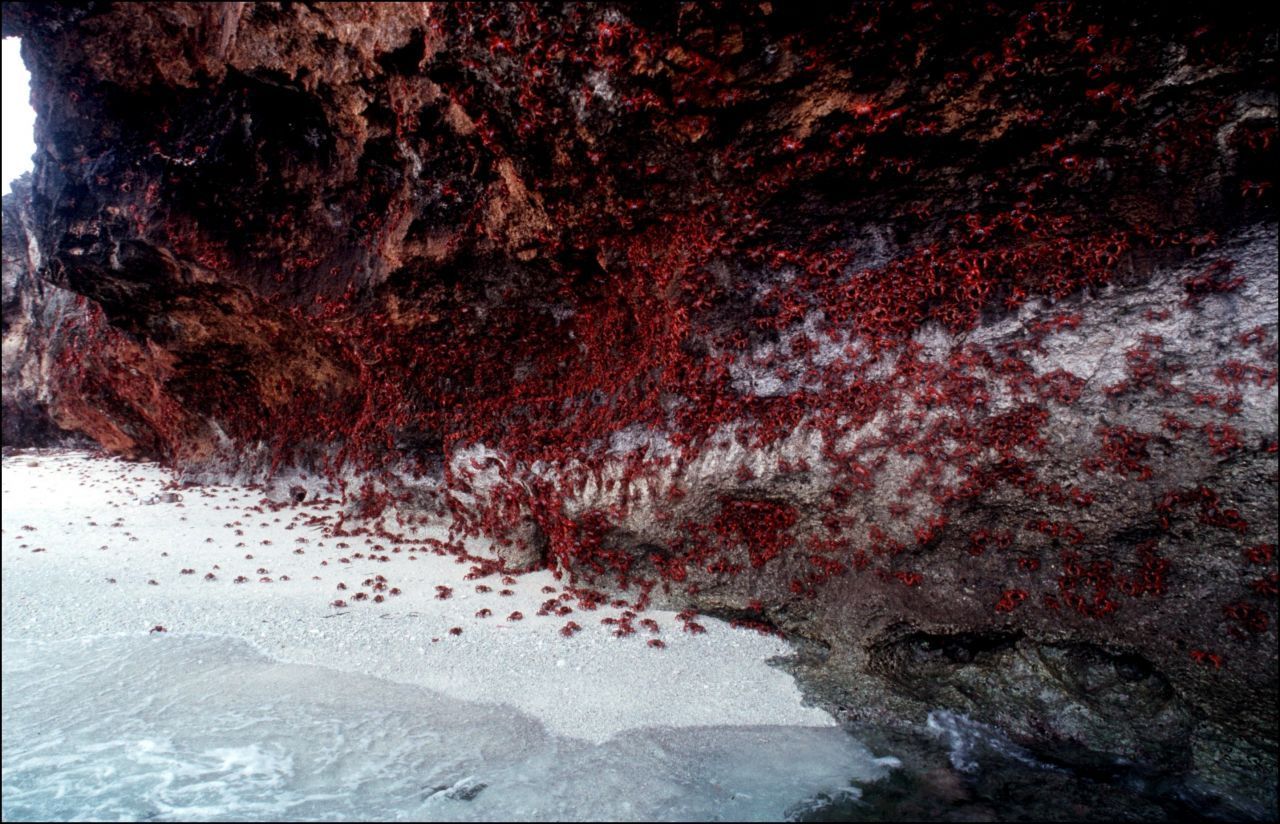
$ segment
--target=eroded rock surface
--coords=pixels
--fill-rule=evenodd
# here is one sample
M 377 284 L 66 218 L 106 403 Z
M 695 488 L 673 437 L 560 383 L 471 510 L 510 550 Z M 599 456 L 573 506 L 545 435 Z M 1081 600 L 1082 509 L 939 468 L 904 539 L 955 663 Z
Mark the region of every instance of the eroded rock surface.
M 25 176 L 14 183 L 12 192 L 3 198 L 3 441 L 5 446 L 33 446 L 57 442 L 59 434 L 49 415 L 48 405 L 51 383 L 48 347 L 42 344 L 53 336 L 47 327 L 52 319 L 46 309 L 47 304 L 67 302 L 75 297 L 41 280 L 37 274 L 40 261 L 31 223 L 29 177 Z
M 10 385 L 21 385 L 49 421 L 12 430 L 80 432 L 115 452 L 166 459 L 192 472 L 303 470 L 344 484 L 354 509 L 368 516 L 396 499 L 408 517 L 450 517 L 459 534 L 489 535 L 511 569 L 552 563 L 575 585 L 730 616 L 803 639 L 807 650 L 792 666 L 818 698 L 852 718 L 924 720 L 931 708 L 964 712 L 1046 757 L 1096 772 L 1133 764 L 1264 817 L 1276 807 L 1276 403 L 1275 32 L 1247 15 L 1119 10 L 1114 4 L 862 4 L 828 14 L 788 4 L 625 6 L 562 4 L 13 4 L 4 7 L 4 34 L 21 36 L 40 108 L 30 218 L 5 228 L 5 440 L 10 443 Z

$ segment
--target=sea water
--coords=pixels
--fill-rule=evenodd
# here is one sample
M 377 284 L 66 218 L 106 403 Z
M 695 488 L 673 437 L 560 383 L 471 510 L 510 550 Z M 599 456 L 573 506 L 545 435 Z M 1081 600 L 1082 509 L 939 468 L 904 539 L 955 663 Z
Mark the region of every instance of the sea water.
M 3 819 L 8 820 L 545 820 L 550 819 L 779 820 L 805 812 L 814 798 L 856 800 L 862 787 L 883 779 L 898 765 L 892 758 L 878 758 L 838 727 L 767 726 L 635 729 L 598 743 L 551 734 L 535 719 L 506 706 L 459 701 L 423 688 L 323 668 L 276 662 L 238 640 L 207 636 L 155 634 L 56 641 L 6 640 L 3 645 Z

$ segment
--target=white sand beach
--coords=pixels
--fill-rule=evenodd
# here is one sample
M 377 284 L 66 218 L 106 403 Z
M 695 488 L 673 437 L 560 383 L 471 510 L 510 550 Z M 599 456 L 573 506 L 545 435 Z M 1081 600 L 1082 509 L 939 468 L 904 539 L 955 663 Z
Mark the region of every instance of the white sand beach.
M 601 620 L 622 611 L 608 607 L 561 616 L 537 616 L 539 605 L 562 590 L 548 571 L 529 573 L 504 586 L 497 576 L 467 581 L 468 564 L 427 551 L 378 550 L 389 562 L 370 560 L 375 537 L 325 538 L 320 528 L 304 526 L 315 515 L 336 515 L 337 505 L 298 504 L 273 512 L 255 490 L 226 486 L 184 489 L 178 502 L 145 503 L 163 494 L 171 476 L 160 467 L 74 453 L 30 453 L 3 459 L 3 639 L 65 639 L 122 634 L 146 635 L 158 624 L 172 634 L 208 634 L 243 639 L 270 657 L 287 663 L 312 664 L 427 687 L 459 699 L 509 704 L 537 718 L 554 733 L 599 742 L 621 731 L 649 726 L 752 725 L 832 726 L 825 711 L 804 706 L 792 678 L 764 663 L 790 650 L 783 641 L 703 617 L 706 634 L 691 635 L 670 612 L 648 611 L 661 630 L 617 639 Z M 363 580 L 380 575 L 402 593 L 379 603 L 351 600 Z M 568 639 L 558 632 L 571 619 L 583 629 Z M 438 599 L 437 585 L 452 588 L 449 599 Z M 340 597 L 351 606 L 340 610 L 329 605 Z M 650 638 L 661 638 L 666 648 L 649 647 Z

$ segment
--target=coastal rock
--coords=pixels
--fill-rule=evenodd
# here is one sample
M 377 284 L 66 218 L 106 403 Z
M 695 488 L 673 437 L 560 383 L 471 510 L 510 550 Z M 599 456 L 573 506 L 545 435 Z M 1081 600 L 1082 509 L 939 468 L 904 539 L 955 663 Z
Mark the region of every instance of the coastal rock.
M 1275 31 L 1245 12 L 1125 10 L 1112 4 L 856 4 L 834 10 L 772 4 L 5 4 L 3 34 L 22 37 L 39 116 L 28 212 L 21 191 L 5 201 L 5 445 L 80 434 L 118 454 L 166 460 L 184 472 L 272 478 L 299 472 L 343 488 L 353 513 L 448 519 L 459 537 L 487 537 L 510 570 L 550 564 L 575 588 L 723 615 L 797 640 L 804 651 L 790 665 L 813 696 L 849 721 L 894 719 L 921 727 L 932 710 L 959 711 L 1041 757 L 1096 773 L 1137 769 L 1264 819 L 1276 812 L 1277 281 Z

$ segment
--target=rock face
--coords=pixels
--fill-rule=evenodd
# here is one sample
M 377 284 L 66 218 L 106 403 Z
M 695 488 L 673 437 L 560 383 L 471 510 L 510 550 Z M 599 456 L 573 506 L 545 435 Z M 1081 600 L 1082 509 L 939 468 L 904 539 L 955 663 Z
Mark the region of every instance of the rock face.
M 139 381 L 119 380 L 118 369 L 136 377 L 138 366 L 150 366 L 156 353 L 110 327 L 99 307 L 88 298 L 41 279 L 42 259 L 31 209 L 30 176 L 24 175 L 4 198 L 3 339 L 4 446 L 98 445 L 127 456 L 155 455 L 159 446 L 151 426 L 154 404 L 162 408 L 173 403 L 161 397 L 154 379 L 140 391 L 128 389 Z
M 299 467 L 339 480 L 354 470 L 366 481 L 352 500 L 366 516 L 388 504 L 450 516 L 459 534 L 490 535 L 509 568 L 551 564 L 579 588 L 626 589 L 643 601 L 716 612 L 809 641 L 793 668 L 819 699 L 853 717 L 923 721 L 930 708 L 959 710 L 1057 761 L 1103 772 L 1135 764 L 1264 817 L 1276 811 L 1276 406 L 1275 33 L 1259 19 L 1121 11 L 1111 4 L 863 4 L 821 15 L 784 4 L 577 5 L 351 4 L 12 5 L 4 6 L 4 34 L 22 36 L 39 114 L 31 215 L 17 230 L 5 205 L 5 442 L 51 431 L 45 423 L 8 424 L 11 397 L 112 450 L 205 471 Z
M 30 178 L 25 175 L 14 183 L 12 193 L 5 196 L 3 203 L 3 442 L 5 446 L 29 446 L 49 444 L 58 441 L 58 431 L 49 414 L 48 403 L 51 386 L 49 351 L 45 342 L 55 337 L 51 327 L 56 325 L 61 307 L 48 311 L 53 304 L 64 305 L 75 296 L 41 281 L 38 276 L 39 251 L 34 241 L 30 210 Z

